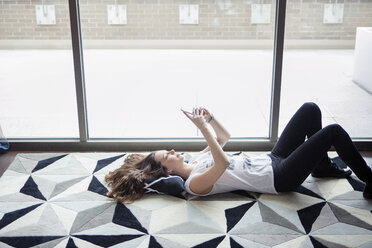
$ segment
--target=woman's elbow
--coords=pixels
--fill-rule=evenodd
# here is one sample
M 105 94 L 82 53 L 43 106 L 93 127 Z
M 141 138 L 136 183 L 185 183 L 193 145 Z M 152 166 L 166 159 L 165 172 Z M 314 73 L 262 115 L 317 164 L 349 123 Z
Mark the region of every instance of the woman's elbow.
M 226 136 L 226 144 L 228 142 L 231 136 L 230 133 L 227 133 Z
M 230 166 L 230 163 L 228 159 L 227 158 L 223 160 L 225 161 L 222 162 L 223 165 L 225 169 L 226 168 Z
M 227 142 L 228 142 L 230 138 L 230 133 L 229 135 L 224 137 L 223 139 L 219 140 L 219 143 L 221 147 L 224 147 Z

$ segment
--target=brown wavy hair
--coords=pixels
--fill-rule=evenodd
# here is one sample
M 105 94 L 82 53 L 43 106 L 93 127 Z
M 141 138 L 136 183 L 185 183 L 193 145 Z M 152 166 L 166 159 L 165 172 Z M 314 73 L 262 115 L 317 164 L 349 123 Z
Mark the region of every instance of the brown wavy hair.
M 145 191 L 144 187 L 147 178 L 153 177 L 157 178 L 158 177 L 169 176 L 167 169 L 155 160 L 155 152 L 153 152 L 148 155 L 140 154 L 131 154 L 127 156 L 122 166 L 114 171 L 110 172 L 105 176 L 105 180 L 108 184 L 111 189 L 107 194 L 107 196 L 116 200 L 120 202 L 127 203 L 131 203 L 140 198 L 144 195 Z

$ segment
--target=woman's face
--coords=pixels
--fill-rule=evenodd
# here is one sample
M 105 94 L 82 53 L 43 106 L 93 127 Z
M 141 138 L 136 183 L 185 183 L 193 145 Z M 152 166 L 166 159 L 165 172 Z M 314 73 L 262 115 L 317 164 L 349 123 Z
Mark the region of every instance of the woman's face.
M 173 149 L 169 151 L 165 150 L 160 150 L 155 152 L 155 160 L 162 163 L 161 164 L 168 170 L 173 170 L 178 167 L 182 166 L 184 162 L 184 158 L 181 154 L 177 153 L 176 153 Z

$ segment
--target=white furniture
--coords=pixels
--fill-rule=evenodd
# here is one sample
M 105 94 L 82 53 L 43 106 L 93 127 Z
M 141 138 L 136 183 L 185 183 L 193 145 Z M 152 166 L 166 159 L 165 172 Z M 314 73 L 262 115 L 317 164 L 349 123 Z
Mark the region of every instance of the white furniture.
M 354 63 L 354 71 L 352 80 L 370 93 L 372 94 L 372 27 L 358 27 L 356 35 L 355 52 Z

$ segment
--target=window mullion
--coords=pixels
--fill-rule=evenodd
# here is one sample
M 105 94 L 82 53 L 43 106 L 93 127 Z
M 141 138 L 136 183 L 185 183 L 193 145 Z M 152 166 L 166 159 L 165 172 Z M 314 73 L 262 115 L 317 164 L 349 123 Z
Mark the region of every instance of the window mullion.
M 276 142 L 278 138 L 279 115 L 280 107 L 280 96 L 281 86 L 282 68 L 283 50 L 284 40 L 285 22 L 286 4 L 286 0 L 277 0 L 276 3 L 275 26 L 274 41 L 273 60 L 273 70 L 272 85 L 271 100 L 270 125 L 269 136 L 272 143 Z
M 75 80 L 76 90 L 77 104 L 79 127 L 80 141 L 85 142 L 89 140 L 88 133 L 88 129 L 86 101 L 85 80 L 84 75 L 83 54 L 82 47 L 81 30 L 80 21 L 79 0 L 69 0 L 70 21 L 71 27 L 71 31 L 72 47 L 74 63 Z

